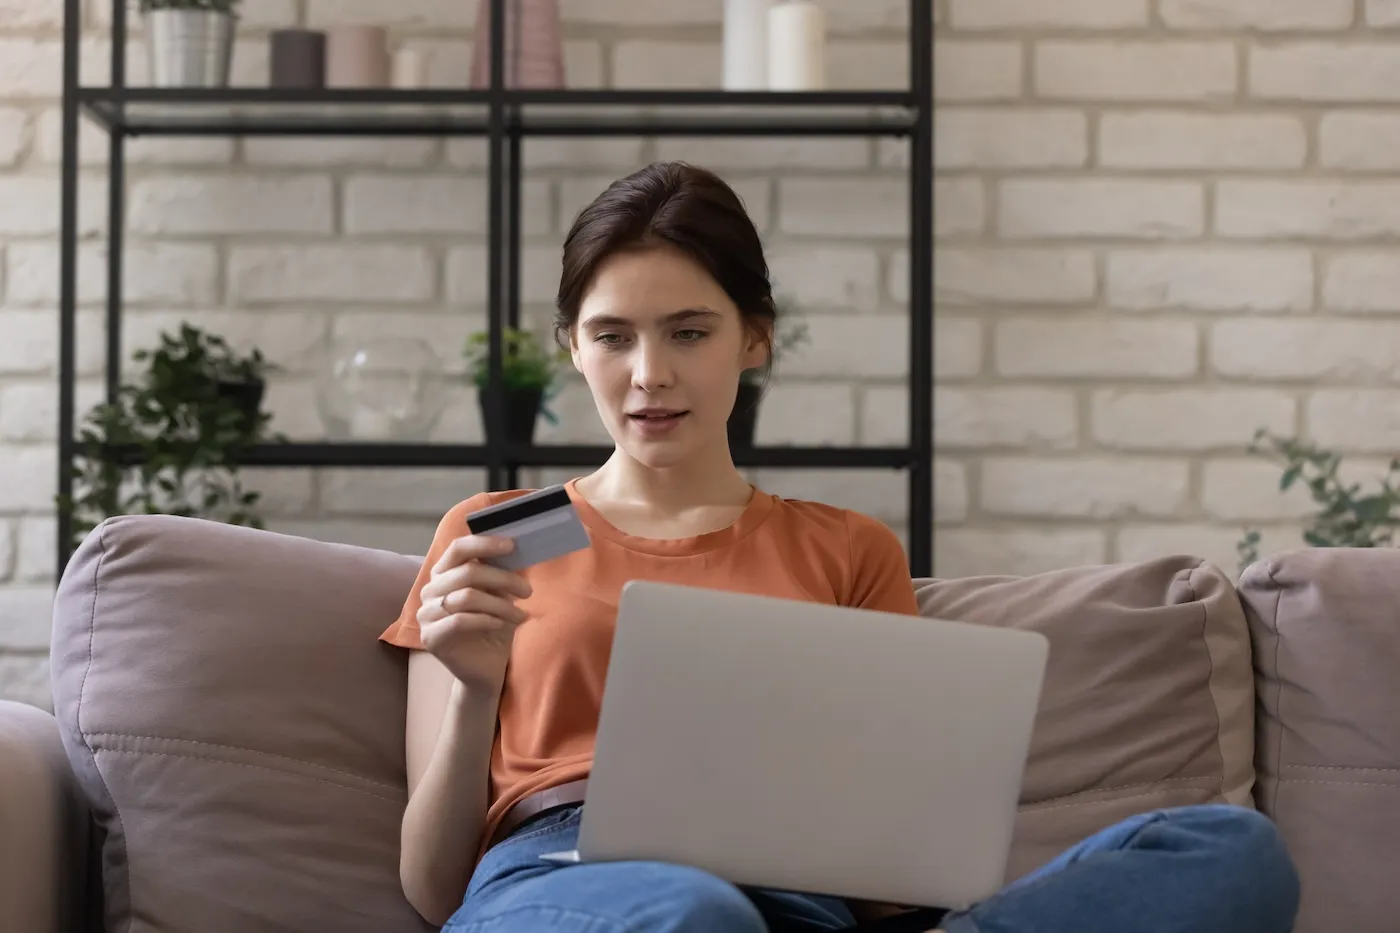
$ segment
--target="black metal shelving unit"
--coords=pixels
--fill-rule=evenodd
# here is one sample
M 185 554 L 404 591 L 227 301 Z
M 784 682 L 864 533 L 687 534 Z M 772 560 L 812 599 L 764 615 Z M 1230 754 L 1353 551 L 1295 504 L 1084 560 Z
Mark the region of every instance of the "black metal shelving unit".
M 488 306 L 492 381 L 500 384 L 503 327 L 519 325 L 521 146 L 527 136 L 884 136 L 909 140 L 909 433 L 906 447 L 764 447 L 733 451 L 737 465 L 746 467 L 903 469 L 909 478 L 909 557 L 916 577 L 932 573 L 933 451 L 932 248 L 932 10 L 927 0 L 909 0 L 909 89 L 889 91 L 759 92 L 640 90 L 531 90 L 504 87 L 504 0 L 492 0 L 491 81 L 487 89 L 373 89 L 297 91 L 264 88 L 170 89 L 128 87 L 126 77 L 127 0 L 113 0 L 110 86 L 84 87 L 79 80 L 81 0 L 64 0 L 59 341 L 59 493 L 72 492 L 70 466 L 75 458 L 76 296 L 79 119 L 83 114 L 107 131 L 109 150 L 106 351 L 107 394 L 114 397 L 120 384 L 126 140 L 139 136 L 465 136 L 483 138 L 489 143 Z M 302 442 L 260 446 L 243 460 L 249 465 L 299 467 L 485 467 L 491 489 L 512 488 L 522 467 L 588 467 L 602 463 L 611 448 L 573 445 L 498 445 Z M 58 574 L 70 557 L 71 519 L 58 514 Z

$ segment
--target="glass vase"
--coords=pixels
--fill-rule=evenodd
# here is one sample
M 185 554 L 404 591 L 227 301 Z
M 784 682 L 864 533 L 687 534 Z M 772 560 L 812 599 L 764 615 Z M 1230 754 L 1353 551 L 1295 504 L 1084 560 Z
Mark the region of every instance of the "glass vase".
M 370 442 L 383 441 L 404 442 L 428 440 L 442 413 L 445 399 L 443 369 L 440 359 L 428 343 L 414 338 L 389 336 L 365 340 L 332 342 L 326 350 L 318 375 L 316 396 L 318 411 L 328 438 L 335 441 Z

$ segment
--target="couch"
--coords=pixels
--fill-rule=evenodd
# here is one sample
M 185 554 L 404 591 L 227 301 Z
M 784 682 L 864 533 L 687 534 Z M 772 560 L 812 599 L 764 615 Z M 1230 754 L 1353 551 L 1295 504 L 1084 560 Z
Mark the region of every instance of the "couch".
M 0 705 L 0 931 L 30 933 L 105 929 L 133 933 L 381 933 L 430 929 L 403 899 L 397 875 L 398 828 L 405 799 L 403 746 L 406 658 L 376 637 L 399 608 L 420 561 L 416 557 L 177 517 L 131 516 L 107 520 L 79 547 L 57 587 L 52 626 L 53 713 L 12 703 Z M 1251 567 L 1236 586 L 1222 570 L 1189 555 L 1016 576 L 916 580 L 921 608 L 930 616 L 1033 629 L 1050 638 L 1051 656 L 1025 781 L 1008 879 L 1028 870 L 1083 836 L 1135 811 L 1218 800 L 1257 807 L 1274 818 L 1297 861 L 1304 889 L 1297 933 L 1393 933 L 1400 918 L 1400 716 L 1400 551 L 1306 549 L 1276 556 Z

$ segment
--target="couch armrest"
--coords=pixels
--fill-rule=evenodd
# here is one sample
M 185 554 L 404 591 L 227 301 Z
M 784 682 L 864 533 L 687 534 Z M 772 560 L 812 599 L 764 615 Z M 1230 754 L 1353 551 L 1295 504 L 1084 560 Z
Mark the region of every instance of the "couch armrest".
M 67 933 L 81 929 L 85 921 L 89 815 L 68 764 L 56 720 L 42 709 L 14 702 L 0 700 L 0 930 L 33 933 Z
M 1395 612 L 1400 602 L 1400 549 L 1307 548 L 1275 555 L 1248 568 L 1240 579 L 1240 591 L 1252 629 L 1257 692 L 1256 802 L 1278 825 L 1298 865 L 1304 892 L 1296 933 L 1394 933 L 1400 913 L 1400 887 L 1395 884 L 1395 865 L 1400 862 L 1400 703 L 1400 625 Z

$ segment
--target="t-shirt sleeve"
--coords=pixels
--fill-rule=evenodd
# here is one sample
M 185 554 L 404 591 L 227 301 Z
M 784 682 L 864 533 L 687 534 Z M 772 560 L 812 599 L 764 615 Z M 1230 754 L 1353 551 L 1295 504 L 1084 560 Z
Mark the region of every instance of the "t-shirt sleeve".
M 847 597 L 847 605 L 871 610 L 913 615 L 920 613 L 906 554 L 899 539 L 891 529 L 876 519 L 851 511 L 847 516 L 850 543 L 851 587 Z
M 489 505 L 488 494 L 478 494 L 453 507 L 440 521 L 428 552 L 418 572 L 399 615 L 380 636 L 379 640 L 404 648 L 421 650 L 423 647 L 416 616 L 421 605 L 420 592 L 432 576 L 432 569 L 453 540 L 467 533 L 466 516 Z

